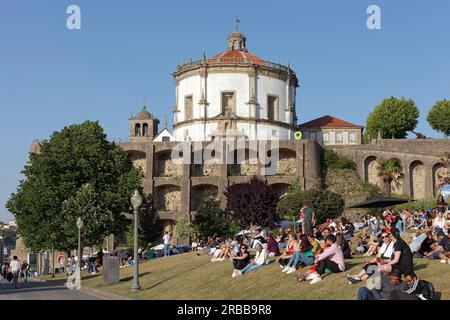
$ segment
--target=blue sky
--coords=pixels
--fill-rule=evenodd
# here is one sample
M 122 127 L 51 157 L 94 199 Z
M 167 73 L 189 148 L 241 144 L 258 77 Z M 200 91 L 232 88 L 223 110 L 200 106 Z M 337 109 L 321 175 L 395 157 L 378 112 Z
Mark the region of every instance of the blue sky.
M 392 95 L 413 98 L 422 113 L 417 130 L 429 136 L 439 137 L 426 123 L 426 112 L 438 100 L 450 97 L 450 41 L 450 2 L 446 0 L 420 1 L 349 0 L 283 1 L 161 1 L 13 0 L 0 2 L 0 111 L 0 220 L 8 220 L 12 217 L 3 206 L 21 178 L 20 173 L 27 159 L 30 145 L 34 139 L 45 139 L 54 131 L 85 120 L 99 120 L 111 139 L 128 137 L 128 116 L 141 108 L 143 96 L 147 96 L 147 106 L 161 121 L 166 113 L 171 126 L 175 98 L 174 81 L 171 75 L 178 61 L 201 57 L 203 48 L 209 57 L 226 49 L 226 37 L 234 28 L 235 15 L 241 19 L 240 29 L 247 35 L 247 49 L 262 58 L 290 65 L 297 73 L 301 86 L 297 92 L 297 111 L 300 123 L 328 113 L 363 126 L 368 113 L 384 98 Z M 382 30 L 369 31 L 366 26 L 367 8 L 371 3 L 381 7 Z M 72 4 L 81 6 L 81 30 L 67 30 L 66 25 L 66 8 Z

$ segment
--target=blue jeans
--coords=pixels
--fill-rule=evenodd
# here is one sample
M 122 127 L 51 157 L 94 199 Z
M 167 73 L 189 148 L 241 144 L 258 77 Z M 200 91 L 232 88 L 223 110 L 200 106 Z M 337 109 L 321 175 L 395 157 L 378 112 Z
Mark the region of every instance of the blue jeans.
M 26 271 L 23 271 L 24 279 L 24 283 L 27 283 L 28 275 L 28 271 L 24 270 Z
M 164 248 L 165 254 L 163 255 L 168 256 L 169 256 L 170 251 L 169 249 L 170 245 L 168 244 L 164 244 Z
M 302 263 L 303 263 L 307 265 L 312 265 L 314 262 L 314 258 L 310 257 L 306 257 L 304 253 L 299 251 L 295 251 L 289 261 L 287 265 L 287 266 L 291 267 L 295 267 L 297 264 Z
M 360 300 L 375 300 L 373 295 L 366 287 L 362 287 L 360 288 L 359 289 L 357 299 Z
M 257 269 L 262 267 L 264 265 L 260 265 L 253 263 L 251 263 L 249 264 L 241 270 L 243 274 L 244 273 L 249 272 L 252 270 Z
M 343 237 L 343 238 L 347 240 L 348 239 L 354 236 L 353 235 L 352 233 L 346 233 L 348 234 L 344 234 Z

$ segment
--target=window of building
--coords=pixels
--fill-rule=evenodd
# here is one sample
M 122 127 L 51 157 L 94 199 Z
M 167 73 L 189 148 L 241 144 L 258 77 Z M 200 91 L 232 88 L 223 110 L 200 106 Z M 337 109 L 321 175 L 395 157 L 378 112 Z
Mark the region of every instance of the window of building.
M 137 136 L 140 136 L 141 132 L 141 126 L 139 123 L 135 125 L 135 134 L 133 135 Z
M 235 96 L 234 92 L 222 92 L 222 114 L 225 115 L 229 115 L 234 114 L 236 113 L 235 106 Z
M 329 133 L 323 133 L 323 141 L 326 143 L 330 142 L 329 141 Z
M 165 142 L 170 142 L 170 137 L 166 136 L 164 137 L 162 137 L 162 141 Z
M 336 142 L 341 143 L 343 142 L 343 133 L 341 132 L 337 132 L 336 135 Z
M 193 99 L 192 95 L 185 97 L 184 105 L 185 109 L 185 120 L 191 120 L 193 117 Z
M 350 132 L 349 135 L 349 142 L 356 142 L 356 136 L 355 132 Z
M 278 97 L 269 95 L 268 98 L 267 103 L 268 111 L 267 118 L 270 120 L 278 120 Z
M 149 136 L 148 128 L 148 124 L 146 123 L 144 123 L 143 126 L 143 136 Z

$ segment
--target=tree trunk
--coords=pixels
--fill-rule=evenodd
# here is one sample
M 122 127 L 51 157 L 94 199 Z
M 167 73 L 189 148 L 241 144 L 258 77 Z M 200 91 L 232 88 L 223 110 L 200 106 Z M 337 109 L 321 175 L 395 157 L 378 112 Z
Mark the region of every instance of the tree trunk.
M 386 195 L 389 197 L 391 196 L 391 181 L 387 179 L 382 180 L 384 181 L 384 187 Z

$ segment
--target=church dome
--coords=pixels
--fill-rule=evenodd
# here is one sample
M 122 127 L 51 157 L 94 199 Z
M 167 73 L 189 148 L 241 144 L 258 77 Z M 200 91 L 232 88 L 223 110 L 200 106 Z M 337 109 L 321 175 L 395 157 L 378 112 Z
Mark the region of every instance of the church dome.
M 144 120 L 153 119 L 153 117 L 151 113 L 147 111 L 146 107 L 144 106 L 142 110 L 137 114 L 136 119 Z
M 267 62 L 263 60 L 259 57 L 247 51 L 235 50 L 227 50 L 210 58 L 207 62 L 216 63 L 220 62 L 223 63 L 252 63 L 260 65 L 267 65 Z

